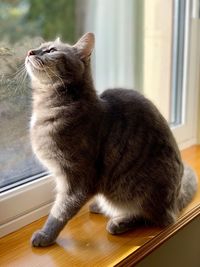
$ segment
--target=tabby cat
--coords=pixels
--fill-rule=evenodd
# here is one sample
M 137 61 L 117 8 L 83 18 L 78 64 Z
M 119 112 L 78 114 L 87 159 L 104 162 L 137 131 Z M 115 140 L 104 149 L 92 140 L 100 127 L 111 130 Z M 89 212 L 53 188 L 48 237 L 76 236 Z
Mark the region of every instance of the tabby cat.
M 42 229 L 33 234 L 32 241 L 32 246 L 47 246 L 54 243 L 61 230 L 89 199 L 95 197 L 93 202 L 90 206 L 90 211 L 96 213 L 102 213 L 109 217 L 107 225 L 107 231 L 112 234 L 120 234 L 132 229 L 136 222 L 141 219 L 158 226 L 166 226 L 172 224 L 181 210 L 190 202 L 197 188 L 197 178 L 191 168 L 183 164 L 176 142 L 166 121 L 155 106 L 147 99 L 137 91 L 117 88 L 107 90 L 99 96 L 96 93 L 91 75 L 90 58 L 94 45 L 94 34 L 88 32 L 74 45 L 69 45 L 62 42 L 58 39 L 43 44 L 38 48 L 29 51 L 25 62 L 26 68 L 31 80 L 33 102 L 30 134 L 33 150 L 39 159 L 55 178 L 57 193 L 55 201 L 48 218 Z

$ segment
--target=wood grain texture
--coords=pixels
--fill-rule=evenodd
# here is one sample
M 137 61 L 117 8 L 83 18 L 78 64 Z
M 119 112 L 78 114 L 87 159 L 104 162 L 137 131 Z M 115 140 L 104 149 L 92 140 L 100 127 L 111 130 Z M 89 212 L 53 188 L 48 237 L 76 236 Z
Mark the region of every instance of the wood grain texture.
M 144 257 L 187 224 L 194 218 L 200 214 L 200 189 L 192 202 L 183 212 L 177 222 L 173 225 L 164 229 L 141 226 L 130 232 L 119 236 L 113 236 L 107 233 L 105 229 L 107 219 L 101 215 L 89 214 L 87 205 L 73 218 L 61 233 L 56 244 L 48 248 L 32 248 L 29 241 L 33 232 L 42 227 L 45 217 L 19 230 L 0 239 L 0 267 L 5 266 L 33 267 L 46 266 L 50 267 L 59 266 L 96 266 L 132 266 Z M 182 152 L 183 159 L 195 169 L 200 178 L 200 146 L 194 146 Z

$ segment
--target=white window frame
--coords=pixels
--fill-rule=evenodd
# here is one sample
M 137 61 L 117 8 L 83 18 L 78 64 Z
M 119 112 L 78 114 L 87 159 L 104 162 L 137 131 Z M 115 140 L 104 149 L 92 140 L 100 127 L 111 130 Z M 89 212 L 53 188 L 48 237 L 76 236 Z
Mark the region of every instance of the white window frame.
M 54 188 L 54 183 L 51 175 L 38 179 L 4 192 L 0 196 L 0 237 L 1 237 L 22 227 L 40 218 L 45 215 L 47 215 L 51 207 L 53 202 Z
M 180 125 L 172 127 L 173 133 L 178 143 L 180 149 L 186 148 L 198 142 L 197 137 L 198 118 L 199 92 L 199 68 L 200 62 L 199 43 L 199 20 L 198 16 L 199 8 L 199 1 L 195 0 L 193 2 L 186 0 L 186 6 L 185 43 L 184 62 L 186 62 L 185 66 L 184 64 L 183 98 L 182 122 Z
M 0 237 L 1 237 L 22 227 L 40 218 L 45 215 L 47 215 L 52 205 L 54 197 L 54 187 L 53 178 L 50 176 L 46 176 L 5 192 L 0 195 Z M 186 43 L 185 62 L 188 62 L 184 72 L 184 100 L 186 108 L 183 113 L 184 114 L 183 123 L 177 127 L 171 128 L 181 149 L 197 143 L 197 114 L 199 89 L 199 41 L 198 37 L 199 25 L 199 20 L 196 16 L 198 8 L 198 0 L 193 0 L 193 18 L 191 24 L 187 23 Z M 191 8 L 188 7 L 187 19 L 188 21 Z M 190 4 L 188 0 L 186 5 Z M 190 31 L 190 39 L 188 37 Z

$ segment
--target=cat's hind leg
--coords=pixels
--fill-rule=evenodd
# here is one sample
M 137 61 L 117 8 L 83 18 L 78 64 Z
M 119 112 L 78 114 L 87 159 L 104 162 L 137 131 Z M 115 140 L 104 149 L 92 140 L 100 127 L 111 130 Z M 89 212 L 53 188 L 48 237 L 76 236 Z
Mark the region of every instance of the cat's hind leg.
M 138 218 L 140 218 L 140 213 L 138 210 L 138 206 L 133 203 L 127 206 L 128 205 L 118 204 L 114 203 L 105 196 L 101 194 L 99 194 L 95 197 L 95 201 L 92 202 L 89 207 L 90 212 L 95 213 L 101 213 L 105 215 L 110 218 L 107 224 L 106 228 L 109 233 L 114 234 L 120 234 L 128 231 L 134 228 L 138 222 Z
M 101 208 L 99 206 L 97 201 L 92 202 L 89 206 L 89 210 L 91 213 L 100 214 L 102 213 Z
M 103 214 L 102 208 L 101 208 L 99 196 L 97 195 L 89 206 L 89 211 L 92 213 L 99 214 Z
M 109 233 L 114 235 L 119 234 L 125 233 L 126 232 L 134 228 L 136 224 L 136 219 L 135 221 L 134 217 L 127 217 L 121 216 L 123 217 L 116 217 L 112 218 L 108 221 L 107 226 L 106 228 Z

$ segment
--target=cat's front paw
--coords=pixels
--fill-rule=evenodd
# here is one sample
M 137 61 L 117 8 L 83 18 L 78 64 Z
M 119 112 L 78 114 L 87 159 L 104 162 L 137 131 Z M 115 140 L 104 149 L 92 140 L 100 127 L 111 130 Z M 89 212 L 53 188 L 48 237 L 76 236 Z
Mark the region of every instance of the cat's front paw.
M 44 247 L 52 245 L 55 241 L 55 240 L 51 238 L 48 234 L 41 230 L 40 230 L 36 232 L 32 235 L 31 242 L 32 246 L 37 247 Z

